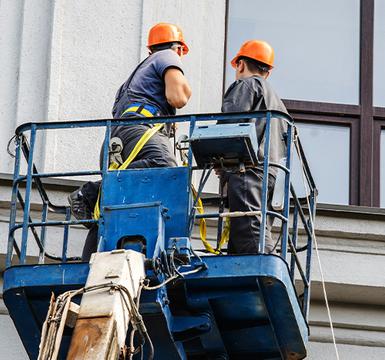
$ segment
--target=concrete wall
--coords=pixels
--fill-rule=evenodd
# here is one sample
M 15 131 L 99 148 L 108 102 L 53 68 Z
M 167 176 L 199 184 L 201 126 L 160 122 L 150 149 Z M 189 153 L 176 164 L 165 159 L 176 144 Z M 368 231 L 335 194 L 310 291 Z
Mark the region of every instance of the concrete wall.
M 182 113 L 219 112 L 222 93 L 225 27 L 225 0 L 102 0 L 0 0 L 0 65 L 2 69 L 0 85 L 0 114 L 2 125 L 0 136 L 0 172 L 12 172 L 12 162 L 5 150 L 9 138 L 18 124 L 29 121 L 46 121 L 109 117 L 116 90 L 146 53 L 145 42 L 148 30 L 155 22 L 166 21 L 180 24 L 192 51 L 183 60 L 186 65 L 186 75 L 192 87 L 193 97 Z M 317 232 L 324 271 L 341 359 L 385 359 L 385 320 L 384 316 L 385 304 L 385 243 L 383 237 L 384 214 L 363 213 L 340 208 L 329 212 L 318 212 Z M 103 135 L 100 131 L 68 131 L 59 135 L 56 131 L 38 139 L 39 167 L 48 170 L 77 170 L 98 167 L 99 145 Z M 314 277 L 310 318 L 311 330 L 311 341 L 309 345 L 309 360 L 335 359 L 322 296 L 319 271 L 314 257 Z M 0 356 L 12 360 L 26 358 L 5 308 L 0 306 Z M 10 189 L 8 183 L 0 186 L 0 263 L 3 268 L 7 234 Z M 80 254 L 85 235 L 83 228 L 76 228 L 71 231 L 71 254 Z M 70 188 L 57 186 L 51 193 L 56 203 L 64 204 Z M 52 240 L 50 251 L 60 253 L 60 246 Z M 208 235 L 214 238 L 215 230 L 210 226 Z M 56 238 L 60 229 L 53 229 L 52 239 Z M 35 256 L 37 250 L 31 247 L 29 254 Z

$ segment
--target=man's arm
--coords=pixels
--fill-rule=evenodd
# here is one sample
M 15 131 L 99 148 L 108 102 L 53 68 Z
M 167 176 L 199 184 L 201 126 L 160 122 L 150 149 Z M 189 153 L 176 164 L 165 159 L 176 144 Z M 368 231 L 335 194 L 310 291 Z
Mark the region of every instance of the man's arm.
M 166 71 L 164 76 L 165 82 L 165 93 L 167 101 L 171 106 L 179 109 L 180 108 L 184 107 L 187 103 L 191 95 L 191 89 L 188 83 L 181 70 L 175 68 L 171 68 Z

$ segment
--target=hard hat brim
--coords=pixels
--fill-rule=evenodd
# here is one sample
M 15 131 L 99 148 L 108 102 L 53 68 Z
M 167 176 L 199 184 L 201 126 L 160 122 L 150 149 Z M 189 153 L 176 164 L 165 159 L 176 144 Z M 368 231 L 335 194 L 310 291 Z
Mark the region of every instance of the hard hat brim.
M 244 56 L 242 57 L 247 57 L 253 60 L 253 59 L 246 55 L 239 53 L 231 60 L 231 64 L 234 69 L 236 68 L 236 65 L 238 58 Z M 262 63 L 270 67 L 270 69 L 273 69 L 274 67 L 273 65 L 265 63 Z
M 177 42 L 181 44 L 182 46 L 183 55 L 185 55 L 189 52 L 189 48 L 186 44 L 186 43 L 179 41 L 176 40 L 175 42 Z M 152 44 L 148 44 L 147 47 L 150 51 L 152 45 L 153 46 L 154 46 L 165 43 L 169 43 L 171 41 L 164 41 L 163 42 L 159 42 Z

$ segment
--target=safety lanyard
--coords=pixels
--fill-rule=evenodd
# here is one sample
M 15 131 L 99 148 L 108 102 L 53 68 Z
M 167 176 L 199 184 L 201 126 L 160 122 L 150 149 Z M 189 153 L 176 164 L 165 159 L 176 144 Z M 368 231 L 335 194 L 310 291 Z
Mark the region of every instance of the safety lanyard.
M 206 250 L 211 253 L 217 255 L 221 254 L 221 247 L 229 241 L 230 227 L 230 218 L 226 216 L 225 220 L 223 230 L 221 234 L 221 238 L 217 248 L 213 248 L 207 239 L 207 226 L 205 218 L 200 218 L 199 223 L 199 227 L 200 237 L 203 244 Z M 194 200 L 196 200 L 196 209 L 199 214 L 204 214 L 204 210 L 203 203 L 201 198 L 197 198 L 197 192 L 193 184 L 191 184 L 191 188 Z

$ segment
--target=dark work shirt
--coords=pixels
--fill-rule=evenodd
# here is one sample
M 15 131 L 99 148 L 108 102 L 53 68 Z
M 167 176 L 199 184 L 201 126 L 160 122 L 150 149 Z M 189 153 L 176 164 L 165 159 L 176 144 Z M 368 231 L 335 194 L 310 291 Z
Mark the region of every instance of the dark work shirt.
M 224 96 L 222 108 L 222 112 L 239 112 L 265 110 L 273 110 L 288 113 L 286 107 L 267 81 L 263 78 L 257 75 L 247 78 L 238 80 L 231 84 Z M 274 119 L 271 121 L 270 154 L 269 158 L 271 162 L 279 162 L 281 158 L 286 157 L 286 146 L 282 135 L 287 132 L 287 126 L 286 121 Z M 258 159 L 262 162 L 264 155 L 264 146 L 265 140 L 264 135 L 266 120 L 262 119 L 256 119 L 256 131 L 259 144 Z M 275 176 L 277 172 L 276 168 L 270 167 L 269 173 Z M 263 168 L 262 163 L 257 166 Z
M 177 53 L 170 49 L 155 52 L 144 60 L 138 67 L 135 72 L 118 90 L 112 112 L 114 117 L 121 117 L 122 113 L 126 110 L 129 103 L 136 102 L 145 103 L 157 107 L 160 111 L 161 115 L 175 115 L 175 109 L 167 101 L 165 94 L 165 87 L 164 76 L 166 71 L 171 68 L 176 68 L 183 72 L 182 62 Z

